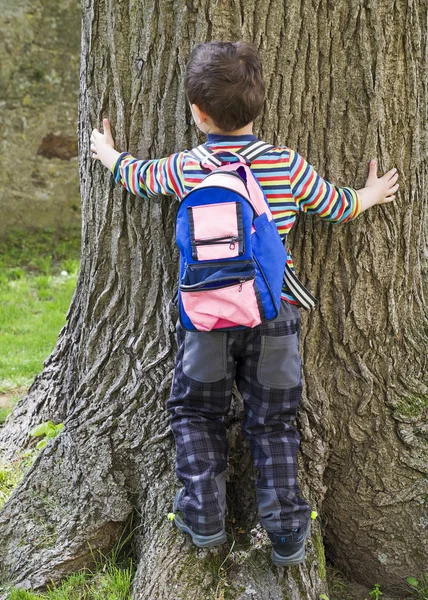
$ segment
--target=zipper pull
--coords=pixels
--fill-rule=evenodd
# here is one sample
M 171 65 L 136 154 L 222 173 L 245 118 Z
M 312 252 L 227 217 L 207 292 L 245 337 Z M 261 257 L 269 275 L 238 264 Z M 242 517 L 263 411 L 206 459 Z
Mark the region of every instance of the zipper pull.
M 247 280 L 244 279 L 241 279 L 239 280 L 240 284 L 238 291 L 238 292 L 242 292 L 243 283 Z
M 239 238 L 237 237 L 232 237 L 231 240 L 229 247 L 230 250 L 234 250 L 235 248 L 235 242 L 239 240 Z

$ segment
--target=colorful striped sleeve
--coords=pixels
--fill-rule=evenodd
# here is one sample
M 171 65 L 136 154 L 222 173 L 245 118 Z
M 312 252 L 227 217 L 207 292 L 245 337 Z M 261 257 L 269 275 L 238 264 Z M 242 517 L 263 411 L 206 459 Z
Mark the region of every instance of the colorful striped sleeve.
M 140 160 L 136 159 L 128 153 L 122 153 L 112 167 L 112 171 L 116 182 L 124 186 L 129 192 L 144 198 L 148 198 L 160 195 L 169 195 L 181 198 L 184 194 L 183 168 L 182 170 L 184 152 L 180 152 L 165 158 L 158 159 Z
M 300 211 L 310 214 L 316 214 L 325 220 L 336 223 L 348 221 L 355 218 L 361 211 L 361 201 L 356 191 L 348 187 L 341 188 L 328 182 L 319 176 L 312 166 L 307 163 L 305 159 L 296 152 L 290 150 L 289 164 L 290 172 L 290 185 L 293 196 Z

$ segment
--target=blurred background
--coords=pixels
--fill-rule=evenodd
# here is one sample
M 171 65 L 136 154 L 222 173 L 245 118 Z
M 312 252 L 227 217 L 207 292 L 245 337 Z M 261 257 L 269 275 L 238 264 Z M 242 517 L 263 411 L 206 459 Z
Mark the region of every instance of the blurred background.
M 61 328 L 76 285 L 80 254 L 80 206 L 77 133 L 78 110 L 80 42 L 80 3 L 76 0 L 0 0 L 0 138 L 1 142 L 0 217 L 0 425 L 4 420 L 16 401 L 25 394 L 34 377 L 42 370 L 43 362 L 51 352 Z

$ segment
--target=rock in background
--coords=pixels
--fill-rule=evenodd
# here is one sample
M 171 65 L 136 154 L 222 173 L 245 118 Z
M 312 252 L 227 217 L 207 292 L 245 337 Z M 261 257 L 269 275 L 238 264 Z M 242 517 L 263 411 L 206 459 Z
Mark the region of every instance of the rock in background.
M 0 0 L 0 165 L 2 175 L 0 179 L 0 236 L 13 228 L 53 227 L 58 228 L 76 226 L 80 221 L 80 199 L 78 175 L 77 121 L 79 82 L 80 34 L 80 16 L 79 1 L 72 0 Z

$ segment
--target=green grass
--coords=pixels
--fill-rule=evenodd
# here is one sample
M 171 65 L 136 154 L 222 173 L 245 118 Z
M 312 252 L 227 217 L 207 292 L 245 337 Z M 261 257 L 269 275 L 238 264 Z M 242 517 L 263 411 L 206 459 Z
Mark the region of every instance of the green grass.
M 87 569 L 75 574 L 70 575 L 59 585 L 53 585 L 48 587 L 48 591 L 44 593 L 27 592 L 22 590 L 12 588 L 8 595 L 9 600 L 127 600 L 130 598 L 130 590 L 133 574 L 132 567 L 125 568 L 120 568 L 114 565 L 108 565 L 104 571 L 94 572 Z
M 80 258 L 80 230 L 75 228 L 67 230 L 56 230 L 52 229 L 36 230 L 31 232 L 14 230 L 10 232 L 7 236 L 0 239 L 0 268 L 21 269 L 38 274 L 50 274 L 52 268 L 58 270 L 61 265 L 69 260 L 73 263 Z
M 52 584 L 47 586 L 47 592 L 39 593 L 31 591 L 25 591 L 11 586 L 8 593 L 8 600 L 129 600 L 132 580 L 135 573 L 132 559 L 119 555 L 124 542 L 119 541 L 109 555 L 105 556 L 100 552 L 98 557 L 94 557 L 96 566 L 93 570 L 85 568 L 68 576 L 59 584 Z
M 18 388 L 28 387 L 36 375 L 42 370 L 43 362 L 53 349 L 60 329 L 65 323 L 65 318 L 76 284 L 80 259 L 80 233 L 76 230 L 61 232 L 50 229 L 31 233 L 14 231 L 0 241 L 0 393 L 12 393 Z M 0 423 L 5 419 L 5 408 L 0 411 Z
M 417 578 L 413 577 L 408 577 L 406 581 L 411 591 L 411 596 L 408 597 L 418 600 L 428 600 L 428 571 Z
M 349 591 L 349 587 L 347 582 L 344 576 L 339 569 L 336 568 L 329 564 L 326 568 L 326 573 L 329 592 L 328 596 L 329 600 L 350 600 Z
M 33 463 L 38 454 L 37 450 L 34 449 L 25 451 L 23 455 L 15 460 L 11 463 L 0 462 L 0 510 L 4 504 L 12 493 L 14 489 L 20 482 L 29 466 Z

